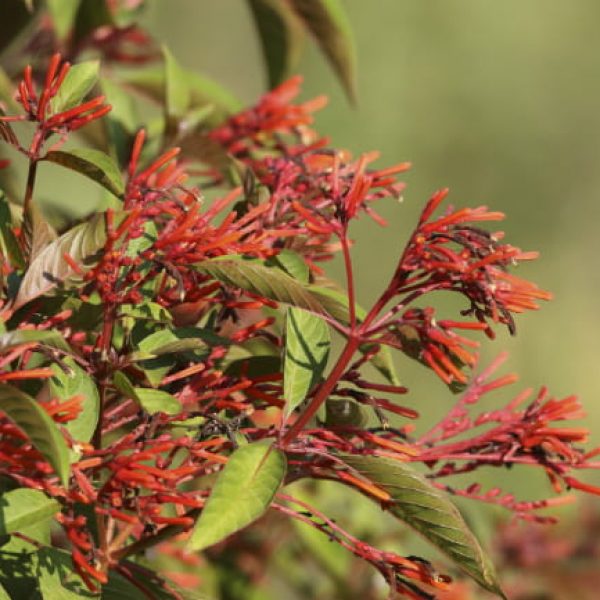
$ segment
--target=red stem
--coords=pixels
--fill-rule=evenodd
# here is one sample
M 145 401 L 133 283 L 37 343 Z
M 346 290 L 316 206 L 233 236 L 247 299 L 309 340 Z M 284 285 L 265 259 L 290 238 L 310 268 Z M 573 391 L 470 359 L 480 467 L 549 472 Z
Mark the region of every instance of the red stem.
M 352 359 L 360 343 L 359 339 L 352 334 L 348 339 L 344 348 L 331 372 L 326 380 L 319 388 L 305 410 L 294 423 L 281 439 L 281 445 L 284 447 L 297 437 L 299 433 L 316 413 L 319 408 L 328 397 L 344 373 L 348 365 Z

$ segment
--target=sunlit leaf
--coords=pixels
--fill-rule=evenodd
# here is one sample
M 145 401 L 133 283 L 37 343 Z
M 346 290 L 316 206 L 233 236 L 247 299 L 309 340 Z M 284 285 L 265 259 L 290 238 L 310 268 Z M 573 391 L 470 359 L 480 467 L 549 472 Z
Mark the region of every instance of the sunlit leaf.
M 0 495 L 0 535 L 5 535 L 16 531 L 20 531 L 37 523 L 49 519 L 61 509 L 59 502 L 50 498 L 38 490 L 23 488 L 17 488 Z
M 341 0 L 290 0 L 290 4 L 305 23 L 333 67 L 338 77 L 341 81 L 350 99 L 354 101 L 356 94 L 356 73 L 354 41 L 351 26 Z
M 280 0 L 248 0 L 249 5 L 258 31 L 268 74 L 269 84 L 271 88 L 275 87 L 290 75 L 297 66 L 302 48 L 303 31 L 298 17 L 287 3 Z
M 66 38 L 74 23 L 75 19 L 81 0 L 46 0 L 49 12 L 53 22 L 55 32 L 61 40 Z
M 186 71 L 180 65 L 165 45 L 162 50 L 164 59 L 165 69 L 165 107 L 168 116 L 183 116 L 190 106 L 191 98 L 191 94 Z
M 67 151 L 51 151 L 45 156 L 44 160 L 54 163 L 75 171 L 85 176 L 101 185 L 116 196 L 121 197 L 125 189 L 122 177 L 119 168 L 110 156 L 103 152 L 98 150 L 87 148 L 80 148 Z
M 70 433 L 74 440 L 81 442 L 89 442 L 92 438 L 98 422 L 100 402 L 98 390 L 94 381 L 72 358 L 66 358 L 63 363 L 71 370 L 67 374 L 59 365 L 55 364 L 51 367 L 55 374 L 49 381 L 49 389 L 51 397 L 64 401 L 68 400 L 76 396 L 82 396 L 82 410 L 75 419 L 65 423 L 65 427 Z
M 320 380 L 326 367 L 330 348 L 330 335 L 328 326 L 320 317 L 298 308 L 289 307 L 286 316 L 285 348 L 284 361 L 284 396 L 286 403 L 284 411 L 285 418 L 289 417 L 293 410 L 302 403 L 313 388 Z
M 269 266 L 277 266 L 285 271 L 290 276 L 305 284 L 309 283 L 310 275 L 310 271 L 308 266 L 302 256 L 291 250 L 287 249 L 283 249 L 276 255 L 268 259 L 265 264 Z
M 455 505 L 445 494 L 437 489 L 420 474 L 407 465 L 394 460 L 380 457 L 343 454 L 342 459 L 362 476 L 390 495 L 391 500 L 383 506 L 389 512 L 416 530 L 453 561 L 484 588 L 504 598 L 492 564 Z
M 81 272 L 88 270 L 97 260 L 99 251 L 103 248 L 106 240 L 105 214 L 99 214 L 94 216 L 88 221 L 72 228 L 40 252 L 31 263 L 24 276 L 14 303 L 15 309 L 57 287 L 67 287 L 78 274 L 64 258 L 64 254 L 68 254 L 79 267 Z
M 196 524 L 189 541 L 189 548 L 196 550 L 201 550 L 213 545 L 245 527 L 260 517 L 269 507 L 275 494 L 284 480 L 286 469 L 286 461 L 285 454 L 265 442 L 255 442 L 240 447 L 233 452 L 217 480 Z
M 99 61 L 96 60 L 79 63 L 71 66 L 59 89 L 58 93 L 52 101 L 52 108 L 54 113 L 63 112 L 80 104 L 98 80 L 99 65 Z
M 46 459 L 52 466 L 62 482 L 66 485 L 69 475 L 69 450 L 57 426 L 48 414 L 43 409 L 34 398 L 12 386 L 0 383 L 0 410 L 6 414 L 27 436 L 33 445 Z
M 162 412 L 171 415 L 179 414 L 182 410 L 181 402 L 172 395 L 164 391 L 155 389 L 135 387 L 135 397 L 147 413 L 152 414 Z

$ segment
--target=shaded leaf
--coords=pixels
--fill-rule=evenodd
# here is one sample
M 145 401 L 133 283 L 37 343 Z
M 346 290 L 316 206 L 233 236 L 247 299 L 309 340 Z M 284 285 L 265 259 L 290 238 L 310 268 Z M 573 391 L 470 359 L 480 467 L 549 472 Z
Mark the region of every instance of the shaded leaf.
M 31 203 L 24 215 L 23 222 L 24 252 L 27 258 L 27 262 L 31 262 L 41 251 L 57 238 L 57 234 L 47 221 L 36 204 Z
M 103 78 L 101 82 L 102 90 L 106 97 L 106 102 L 112 106 L 112 110 L 101 120 L 106 129 L 108 142 L 111 154 L 117 161 L 120 166 L 124 167 L 128 162 L 134 136 L 139 126 L 140 120 L 138 116 L 134 99 L 131 94 L 110 80 Z
M 306 398 L 315 385 L 320 381 L 326 367 L 330 348 L 330 335 L 328 325 L 319 317 L 296 307 L 289 307 L 286 316 L 285 350 L 284 359 L 284 384 L 283 388 L 285 401 L 284 417 L 287 418 Z
M 98 79 L 99 67 L 99 61 L 95 60 L 78 63 L 71 66 L 56 95 L 52 102 L 52 109 L 54 113 L 60 113 L 76 106 L 81 103 L 94 86 Z
M 196 269 L 228 286 L 238 288 L 269 299 L 289 304 L 319 314 L 326 314 L 325 310 L 320 302 L 310 289 L 280 270 L 267 267 L 257 262 L 231 259 L 223 260 L 207 260 L 196 265 Z
M 82 273 L 90 269 L 95 262 L 106 241 L 105 214 L 96 214 L 88 221 L 72 228 L 40 252 L 31 263 L 24 276 L 14 303 L 14 309 L 18 308 L 58 286 L 67 286 L 78 275 L 64 258 L 64 254 L 68 254 L 79 267 Z
M 51 418 L 31 396 L 10 385 L 0 384 L 0 410 L 6 414 L 27 436 L 33 445 L 46 459 L 52 466 L 63 484 L 67 483 L 69 476 L 69 450 L 57 426 Z
M 101 185 L 117 197 L 121 197 L 125 189 L 122 177 L 119 168 L 110 156 L 99 150 L 83 148 L 66 151 L 52 151 L 47 154 L 43 160 L 54 163 L 75 171 L 85 176 Z
M 24 488 L 17 488 L 0 495 L 0 535 L 5 535 L 16 531 L 20 531 L 37 523 L 48 519 L 60 510 L 60 503 L 48 497 L 42 491 Z
M 12 266 L 21 269 L 25 267 L 25 261 L 19 244 L 12 228 L 12 217 L 9 205 L 4 194 L 0 191 L 0 241 L 2 252 L 9 260 Z
M 92 33 L 93 30 L 106 25 L 114 25 L 114 19 L 108 4 L 108 0 L 83 0 L 80 4 L 75 21 L 72 44 L 76 47 L 79 42 Z
M 249 5 L 257 28 L 267 69 L 270 89 L 275 87 L 288 77 L 297 66 L 302 48 L 303 31 L 297 16 L 288 4 L 279 0 L 248 0 Z
M 392 499 L 383 507 L 401 520 L 415 529 L 453 561 L 484 588 L 504 598 L 492 564 L 474 535 L 468 527 L 458 509 L 446 495 L 437 489 L 426 479 L 407 465 L 391 459 L 380 457 L 343 454 L 342 459 L 362 476 L 389 494 Z
M 22 0 L 2 0 L 1 4 L 0 33 L 0 52 L 6 48 L 23 30 L 30 22 L 33 17 L 25 4 Z
M 71 349 L 60 332 L 52 330 L 15 330 L 6 333 L 0 334 L 0 353 L 5 352 L 17 346 L 27 343 L 34 342 L 38 342 L 46 346 L 57 348 L 63 350 L 68 351 Z
M 338 77 L 341 81 L 350 100 L 354 101 L 356 96 L 356 73 L 354 41 L 351 26 L 341 0 L 289 0 L 291 5 L 305 23 L 331 64 Z
M 217 480 L 190 537 L 189 548 L 195 550 L 201 550 L 213 545 L 245 527 L 260 517 L 269 507 L 275 494 L 284 480 L 286 469 L 286 458 L 284 453 L 264 442 L 255 442 L 240 447 L 232 453 L 226 465 Z

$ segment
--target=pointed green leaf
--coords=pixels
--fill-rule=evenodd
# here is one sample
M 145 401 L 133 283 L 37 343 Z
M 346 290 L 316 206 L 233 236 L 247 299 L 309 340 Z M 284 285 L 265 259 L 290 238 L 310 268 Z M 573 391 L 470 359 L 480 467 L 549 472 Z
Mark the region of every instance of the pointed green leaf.
M 104 214 L 96 214 L 88 221 L 72 228 L 40 252 L 31 263 L 24 276 L 14 303 L 15 309 L 59 286 L 67 287 L 78 275 L 64 258 L 64 254 L 68 254 L 79 266 L 82 272 L 89 270 L 96 261 L 106 241 L 106 227 Z
M 265 62 L 267 67 L 269 86 L 272 88 L 278 85 L 294 71 L 298 63 L 302 47 L 303 33 L 298 17 L 287 3 L 280 0 L 248 0 L 249 4 L 260 39 Z
M 278 269 L 267 267 L 257 262 L 231 259 L 223 260 L 208 260 L 198 264 L 195 268 L 200 272 L 210 276 L 228 286 L 239 288 L 269 299 L 299 307 L 318 314 L 325 314 L 325 310 L 315 295 L 312 294 L 309 288 Z
M 81 0 L 47 0 L 48 10 L 53 21 L 54 29 L 59 39 L 64 40 L 69 33 L 73 25 L 79 6 Z
M 12 217 L 9 205 L 4 193 L 0 192 L 0 243 L 2 252 L 9 260 L 12 266 L 21 269 L 25 267 L 25 263 L 24 258 L 16 237 L 12 228 Z
M 356 94 L 356 73 L 354 41 L 351 26 L 341 0 L 290 0 L 290 4 L 305 23 L 331 64 L 338 77 L 341 81 L 350 100 L 354 101 Z
M 22 488 L 18 488 L 0 495 L 0 535 L 5 535 L 17 531 L 21 531 L 25 528 L 50 518 L 55 514 L 60 511 L 60 504 L 55 500 L 48 497 L 42 492 L 37 490 Z
M 302 283 L 308 284 L 310 279 L 310 271 L 308 266 L 302 256 L 291 250 L 287 249 L 283 249 L 275 256 L 268 259 L 265 264 L 268 266 L 276 266 L 282 269 L 289 275 Z
M 120 166 L 125 166 L 128 161 L 134 135 L 139 127 L 140 121 L 136 108 L 136 104 L 132 95 L 121 86 L 103 77 L 101 84 L 103 93 L 106 97 L 106 102 L 112 106 L 112 110 L 106 115 L 102 121 L 106 129 L 108 144 L 112 155 L 117 161 Z
M 87 148 L 80 148 L 67 151 L 51 151 L 45 156 L 44 160 L 54 163 L 75 171 L 89 178 L 102 186 L 117 197 L 121 197 L 125 189 L 122 177 L 119 168 L 110 156 L 103 152 L 98 150 Z
M 72 65 L 52 102 L 53 113 L 59 113 L 70 109 L 80 104 L 91 90 L 98 80 L 99 66 L 99 61 L 96 60 L 92 61 L 88 61 Z
M 34 398 L 12 386 L 0 383 L 0 410 L 6 414 L 27 436 L 33 445 L 48 461 L 52 466 L 62 482 L 65 486 L 69 477 L 69 451 L 65 441 L 57 426 L 48 414 L 40 406 Z
M 284 480 L 286 469 L 286 458 L 284 453 L 263 442 L 255 442 L 240 447 L 233 452 L 216 482 L 190 537 L 189 547 L 194 550 L 202 550 L 219 542 L 250 524 L 257 519 L 269 508 L 274 496 Z
M 390 494 L 391 500 L 384 508 L 420 533 L 454 562 L 484 588 L 504 598 L 492 564 L 457 508 L 447 496 L 409 466 L 394 460 L 380 457 L 343 454 L 342 459 L 363 477 Z
M 284 396 L 286 404 L 283 412 L 286 419 L 306 398 L 315 385 L 320 381 L 326 367 L 330 348 L 330 335 L 328 325 L 319 317 L 296 307 L 289 307 L 286 316 L 286 329 L 284 363 Z
M 83 396 L 82 409 L 77 418 L 66 423 L 65 427 L 76 441 L 88 443 L 91 439 L 97 426 L 99 416 L 100 400 L 99 394 L 93 379 L 71 358 L 65 358 L 64 363 L 70 369 L 70 373 L 65 373 L 61 367 L 56 364 L 51 367 L 56 375 L 49 379 L 49 391 L 52 398 L 57 398 L 63 402 L 77 396 Z
M 162 412 L 171 415 L 176 415 L 182 412 L 182 406 L 179 400 L 174 396 L 164 391 L 155 389 L 135 387 L 135 397 L 147 413 L 152 414 Z
M 165 106 L 167 115 L 175 117 L 179 116 L 183 116 L 190 106 L 191 99 L 191 95 L 186 71 L 180 65 L 166 46 L 163 46 L 162 50 L 164 59 L 165 69 Z

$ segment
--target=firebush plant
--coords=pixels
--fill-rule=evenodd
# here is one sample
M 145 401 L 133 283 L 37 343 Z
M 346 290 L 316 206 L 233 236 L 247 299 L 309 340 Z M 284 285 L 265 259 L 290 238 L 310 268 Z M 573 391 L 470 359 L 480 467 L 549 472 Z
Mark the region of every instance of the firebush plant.
M 199 598 L 150 569 L 146 557 L 154 546 L 192 565 L 199 551 L 236 545 L 234 535 L 271 511 L 304 523 L 374 567 L 388 583 L 391 597 L 434 598 L 452 588 L 452 580 L 426 559 L 375 548 L 285 488 L 297 480 L 326 480 L 366 497 L 420 534 L 484 589 L 505 597 L 492 564 L 450 497 L 455 495 L 502 506 L 522 520 L 552 521 L 537 511 L 566 502 L 565 487 L 599 493 L 575 475 L 580 469 L 597 468 L 596 450 L 583 450 L 587 430 L 561 424 L 583 414 L 576 397 L 554 398 L 547 390 L 519 392 L 503 409 L 478 411 L 477 405 L 489 392 L 515 383 L 515 375 L 497 375 L 503 356 L 482 369 L 477 366 L 477 334 L 493 338 L 495 328 L 505 326 L 515 334 L 514 314 L 535 308 L 551 295 L 512 273 L 520 263 L 537 257 L 505 242 L 502 232 L 488 229 L 504 216 L 485 207 L 455 208 L 446 202 L 447 189 L 434 193 L 407 239 L 394 272 L 371 307 L 357 305 L 353 272 L 350 224 L 363 215 L 383 224 L 375 205 L 398 196 L 404 185 L 397 178 L 410 166 L 374 167 L 376 152 L 353 157 L 312 130 L 313 114 L 326 99 L 298 103 L 299 77 L 284 80 L 295 60 L 298 35 L 312 33 L 352 98 L 355 91 L 351 35 L 341 6 L 335 0 L 250 0 L 248 4 L 262 42 L 272 89 L 253 106 L 242 110 L 217 84 L 186 70 L 174 56 L 134 23 L 141 2 L 55 0 L 34 4 L 14 1 L 2 8 L 14 25 L 0 43 L 11 50 L 1 77 L 3 99 L 0 132 L 3 142 L 24 157 L 27 173 L 20 185 L 9 185 L 12 168 L 23 159 L 2 160 L 0 376 L 1 598 Z M 38 200 L 37 170 L 40 163 L 75 171 L 106 189 L 105 206 L 84 219 L 51 222 Z M 427 432 L 415 435 L 416 411 L 403 406 L 404 388 L 395 372 L 396 354 L 418 361 L 459 398 L 447 415 Z M 445 482 L 487 467 L 501 470 L 516 464 L 544 471 L 557 496 L 531 502 L 475 483 L 462 488 Z M 437 315 L 427 298 L 438 290 L 461 295 L 465 309 L 453 316 Z M 339 285 L 328 278 L 325 263 L 337 252 L 343 257 L 345 280 Z M 150 103 L 161 110 L 144 124 L 137 109 Z M 332 348 L 332 334 L 343 341 Z

